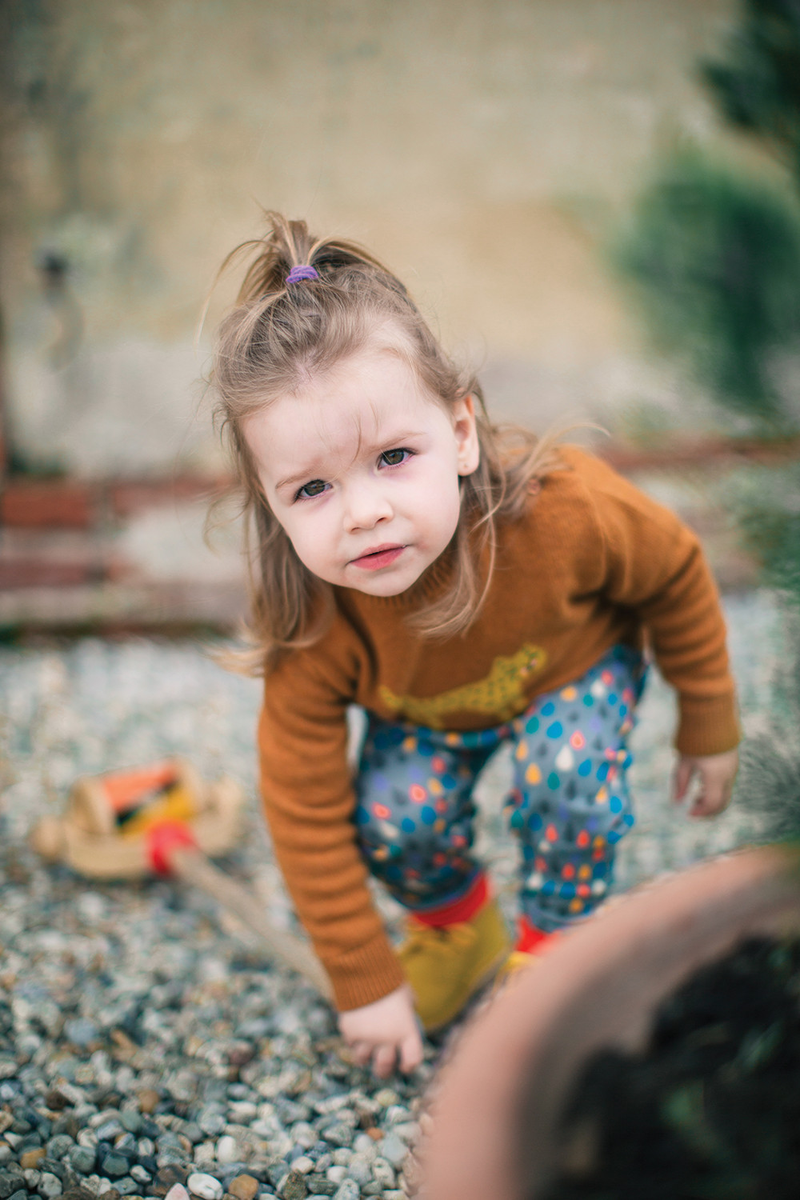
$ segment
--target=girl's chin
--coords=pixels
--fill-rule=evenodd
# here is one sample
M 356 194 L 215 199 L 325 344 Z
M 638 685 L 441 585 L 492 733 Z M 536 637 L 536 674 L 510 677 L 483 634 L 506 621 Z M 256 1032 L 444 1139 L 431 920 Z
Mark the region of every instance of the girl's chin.
M 346 586 L 368 595 L 388 598 L 400 595 L 412 588 L 424 572 L 426 566 L 421 569 L 391 570 L 369 572 L 365 571 L 349 572 Z

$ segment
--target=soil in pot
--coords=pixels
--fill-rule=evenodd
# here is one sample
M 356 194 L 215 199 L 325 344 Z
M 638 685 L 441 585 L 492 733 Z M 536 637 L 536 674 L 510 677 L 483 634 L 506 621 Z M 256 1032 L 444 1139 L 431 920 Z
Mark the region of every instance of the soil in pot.
M 718 962 L 699 971 L 659 1007 L 647 1048 L 636 1056 L 605 1050 L 590 1059 L 573 1087 L 560 1132 L 560 1174 L 541 1200 L 785 1200 L 800 1197 L 800 940 L 751 939 Z M 536 1096 L 529 1094 L 520 1106 L 519 1147 L 524 1158 L 524 1114 L 535 1110 Z M 528 1176 L 525 1162 L 521 1163 L 522 1180 Z

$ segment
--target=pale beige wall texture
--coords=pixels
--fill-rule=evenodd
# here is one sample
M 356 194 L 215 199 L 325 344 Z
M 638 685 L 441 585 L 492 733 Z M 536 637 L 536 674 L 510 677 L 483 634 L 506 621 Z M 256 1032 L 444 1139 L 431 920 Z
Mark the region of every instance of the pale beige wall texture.
M 8 403 L 17 447 L 30 465 L 62 465 L 92 476 L 214 463 L 216 452 L 197 381 L 208 363 L 208 337 L 195 350 L 191 339 L 204 294 L 224 253 L 258 229 L 257 203 L 306 217 L 317 231 L 334 231 L 363 241 L 392 264 L 436 321 L 448 346 L 482 361 L 496 412 L 521 417 L 536 427 L 572 412 L 605 416 L 671 385 L 643 359 L 598 248 L 612 218 L 634 195 L 659 144 L 686 131 L 702 141 L 719 137 L 711 107 L 692 77 L 698 56 L 717 47 L 735 6 L 728 0 L 191 0 L 8 0 L 3 9 L 7 49 L 2 294 Z M 45 288 L 40 263 L 47 252 L 68 263 L 67 289 Z M 212 323 L 232 289 L 226 286 L 212 305 Z

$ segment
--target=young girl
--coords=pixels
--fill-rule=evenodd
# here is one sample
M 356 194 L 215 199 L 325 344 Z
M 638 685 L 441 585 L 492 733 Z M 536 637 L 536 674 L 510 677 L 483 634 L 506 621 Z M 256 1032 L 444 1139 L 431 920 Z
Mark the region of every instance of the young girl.
M 417 1018 L 428 1031 L 448 1023 L 513 950 L 487 880 L 473 853 L 474 780 L 501 742 L 511 742 L 515 772 L 507 810 L 520 846 L 518 956 L 535 952 L 545 937 L 590 913 L 609 891 L 616 845 L 633 823 L 626 783 L 628 735 L 643 682 L 645 639 L 680 700 L 676 797 L 683 798 L 696 776 L 695 816 L 718 814 L 728 802 L 737 763 L 738 726 L 718 596 L 697 540 L 676 518 L 583 450 L 539 440 L 519 429 L 504 434 L 488 422 L 479 385 L 452 366 L 400 282 L 372 257 L 347 241 L 313 239 L 303 223 L 272 215 L 270 233 L 257 243 L 238 301 L 221 328 L 214 378 L 256 536 L 252 627 L 257 665 L 267 679 L 259 735 L 263 800 L 280 866 L 296 908 L 332 981 L 343 1038 L 381 1076 L 418 1065 L 422 1052 Z M 406 942 L 395 952 L 372 903 L 367 874 L 377 877 L 408 911 Z M 347 761 L 347 706 L 364 707 L 369 724 L 355 779 Z

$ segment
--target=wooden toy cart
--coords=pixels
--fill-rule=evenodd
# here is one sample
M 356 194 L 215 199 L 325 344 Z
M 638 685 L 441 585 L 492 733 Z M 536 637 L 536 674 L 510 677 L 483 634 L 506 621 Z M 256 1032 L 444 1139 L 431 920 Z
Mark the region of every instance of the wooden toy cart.
M 36 825 L 31 839 L 34 847 L 47 861 L 64 863 L 84 877 L 104 880 L 138 878 L 152 873 L 177 875 L 184 881 L 203 888 L 259 936 L 267 953 L 305 976 L 326 999 L 331 993 L 328 978 L 308 944 L 272 924 L 260 900 L 212 864 L 208 858 L 231 851 L 240 835 L 244 793 L 230 777 L 208 784 L 188 761 L 177 758 L 135 769 L 79 779 L 70 791 L 64 816 L 44 818 Z

